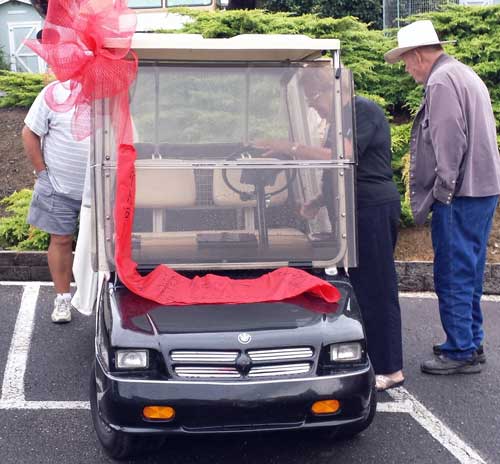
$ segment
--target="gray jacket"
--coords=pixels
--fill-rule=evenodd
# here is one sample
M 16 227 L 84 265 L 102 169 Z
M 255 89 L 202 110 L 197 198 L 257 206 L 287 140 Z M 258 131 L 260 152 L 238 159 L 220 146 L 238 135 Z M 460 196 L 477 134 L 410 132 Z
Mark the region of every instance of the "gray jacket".
M 434 202 L 438 201 L 449 204 L 455 196 L 483 197 L 500 194 L 500 159 L 496 137 L 495 120 L 488 91 L 485 85 L 473 70 L 450 56 L 443 54 L 435 62 L 425 85 L 425 94 L 420 108 L 415 118 L 411 132 L 410 198 L 413 215 L 417 224 L 423 224 Z

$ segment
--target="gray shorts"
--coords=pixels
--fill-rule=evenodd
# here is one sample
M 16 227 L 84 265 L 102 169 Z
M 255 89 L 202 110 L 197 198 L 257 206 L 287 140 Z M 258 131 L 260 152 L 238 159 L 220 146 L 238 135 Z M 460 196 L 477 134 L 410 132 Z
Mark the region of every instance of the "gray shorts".
M 81 205 L 81 201 L 73 199 L 55 192 L 46 171 L 42 171 L 36 181 L 30 206 L 27 218 L 29 224 L 50 234 L 61 235 L 73 235 L 75 232 Z

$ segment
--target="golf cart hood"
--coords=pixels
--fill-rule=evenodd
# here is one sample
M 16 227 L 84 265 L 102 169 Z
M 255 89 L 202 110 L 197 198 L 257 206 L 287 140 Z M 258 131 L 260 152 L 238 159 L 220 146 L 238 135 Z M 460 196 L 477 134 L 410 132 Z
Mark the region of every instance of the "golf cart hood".
M 279 302 L 267 302 L 248 304 L 173 306 L 163 306 L 135 295 L 122 286 L 110 293 L 110 303 L 112 318 L 111 342 L 113 346 L 129 347 L 132 340 L 134 345 L 155 348 L 159 345 L 164 349 L 171 347 L 178 349 L 222 349 L 237 346 L 237 336 L 243 332 L 251 334 L 256 344 L 264 346 L 280 345 L 286 340 L 293 343 L 317 343 L 319 337 L 323 343 L 336 343 L 352 340 L 360 340 L 364 338 L 357 304 L 353 302 L 352 288 L 346 281 L 333 282 L 341 294 L 340 302 L 331 304 L 307 295 Z

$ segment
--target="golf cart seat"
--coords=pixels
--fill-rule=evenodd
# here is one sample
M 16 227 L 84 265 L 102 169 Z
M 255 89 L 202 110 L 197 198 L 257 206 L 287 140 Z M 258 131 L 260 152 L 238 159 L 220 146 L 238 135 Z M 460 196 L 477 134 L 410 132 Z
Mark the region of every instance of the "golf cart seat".
M 171 169 L 169 170 L 157 168 L 158 161 L 151 159 L 141 159 L 136 161 L 136 196 L 135 203 L 137 208 L 180 208 L 194 206 L 196 202 L 196 197 L 195 178 L 193 169 L 189 168 Z

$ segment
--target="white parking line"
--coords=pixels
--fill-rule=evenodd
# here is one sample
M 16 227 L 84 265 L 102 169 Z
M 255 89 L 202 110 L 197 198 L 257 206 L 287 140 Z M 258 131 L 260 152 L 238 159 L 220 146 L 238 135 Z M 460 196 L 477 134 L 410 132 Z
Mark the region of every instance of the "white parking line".
M 399 292 L 399 298 L 411 298 L 432 299 L 437 299 L 437 295 L 433 292 Z M 481 301 L 496 302 L 500 302 L 500 295 L 482 295 Z
M 29 283 L 23 283 L 24 289 L 9 351 L 4 376 L 0 401 L 0 409 L 27 409 L 40 410 L 63 409 L 90 409 L 89 402 L 71 401 L 26 401 L 24 390 L 24 379 L 34 325 L 35 311 L 41 282 L 31 282 Z M 2 286 L 7 283 L 1 282 Z
M 421 403 L 403 387 L 400 387 L 387 391 L 394 401 L 402 405 L 402 409 L 406 409 L 413 419 L 417 421 L 430 435 L 444 447 L 462 464 L 484 464 L 486 463 L 480 455 L 460 438 L 440 420 L 435 416 Z
M 0 403 L 7 402 L 24 402 L 25 398 L 24 391 L 24 378 L 34 323 L 35 311 L 40 285 L 36 283 L 30 283 L 25 286 L 21 301 L 18 315 L 8 355 L 3 382 Z
M 41 285 L 51 285 L 50 283 L 40 282 L 19 283 L 15 282 L 0 282 L 0 285 L 23 285 L 24 289 L 11 343 L 5 370 L 0 401 L 0 410 L 85 410 L 90 408 L 89 402 L 81 401 L 25 401 L 24 380 L 34 323 L 36 303 Z M 389 402 L 378 402 L 377 413 L 407 413 L 416 421 L 437 441 L 443 446 L 462 464 L 486 464 L 482 457 L 449 428 L 403 387 L 387 390 L 393 401 Z M 401 293 L 405 297 L 432 298 L 436 294 L 428 293 Z M 483 298 L 492 301 L 500 301 L 500 297 L 495 296 Z
M 9 410 L 13 409 L 18 410 L 63 410 L 68 409 L 73 410 L 77 410 L 81 409 L 85 410 L 90 409 L 90 403 L 82 401 L 8 401 L 0 400 L 0 410 Z
M 381 402 L 379 401 L 377 405 L 377 413 L 410 413 L 411 409 L 410 405 L 405 402 L 398 402 L 394 401 L 390 402 Z
M 0 285 L 3 286 L 25 286 L 29 284 L 34 284 L 40 286 L 53 286 L 53 282 L 43 281 L 0 281 Z M 70 285 L 72 287 L 76 287 L 76 285 L 73 281 Z

